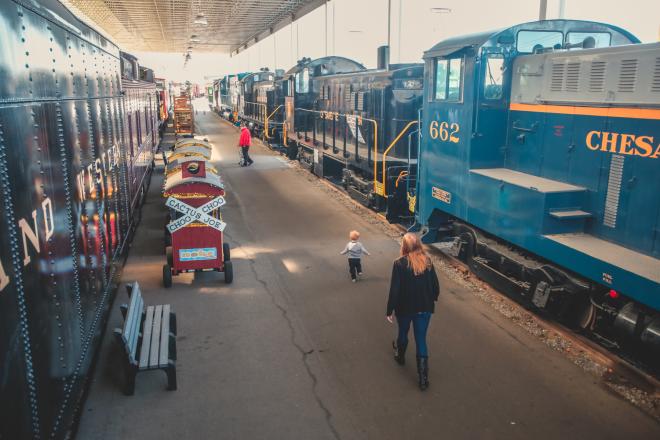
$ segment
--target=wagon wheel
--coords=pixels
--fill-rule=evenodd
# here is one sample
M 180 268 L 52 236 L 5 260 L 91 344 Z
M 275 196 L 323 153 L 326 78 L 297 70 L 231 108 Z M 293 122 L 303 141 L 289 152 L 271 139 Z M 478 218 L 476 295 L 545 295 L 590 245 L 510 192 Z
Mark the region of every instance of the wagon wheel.
M 226 262 L 230 260 L 230 248 L 229 244 L 225 242 L 222 246 L 223 248 L 223 261 Z
M 231 261 L 226 261 L 224 264 L 224 280 L 226 284 L 231 284 L 233 280 L 233 265 Z
M 168 263 L 163 266 L 163 281 L 164 287 L 168 288 L 172 286 L 172 278 L 171 267 Z
M 165 251 L 168 265 L 173 266 L 173 255 L 172 246 L 166 246 Z

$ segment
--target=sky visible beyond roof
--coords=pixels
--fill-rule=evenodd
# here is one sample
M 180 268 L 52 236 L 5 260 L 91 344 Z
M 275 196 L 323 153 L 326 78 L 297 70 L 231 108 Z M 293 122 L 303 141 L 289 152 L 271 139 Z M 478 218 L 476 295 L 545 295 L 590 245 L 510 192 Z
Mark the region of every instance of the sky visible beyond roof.
M 538 20 L 539 0 L 392 0 L 391 42 L 390 62 L 419 62 L 424 52 L 439 41 L 452 36 L 497 29 L 524 22 Z M 304 56 L 314 58 L 324 56 L 326 52 L 325 27 L 326 10 L 323 6 L 235 57 L 210 53 L 192 53 L 192 58 L 184 69 L 183 54 L 135 53 L 141 64 L 153 68 L 156 76 L 178 81 L 188 80 L 202 84 L 210 82 L 211 78 L 240 71 L 254 71 L 262 67 L 277 68 L 287 70 Z M 387 43 L 387 0 L 331 0 L 327 7 L 327 54 L 352 58 L 371 68 L 376 65 L 376 48 Z M 645 42 L 660 41 L 660 0 L 566 0 L 565 18 L 604 22 L 619 26 L 629 31 Z M 559 0 L 548 0 L 548 18 L 557 18 L 559 13 Z M 434 13 L 431 8 L 450 8 L 450 13 Z

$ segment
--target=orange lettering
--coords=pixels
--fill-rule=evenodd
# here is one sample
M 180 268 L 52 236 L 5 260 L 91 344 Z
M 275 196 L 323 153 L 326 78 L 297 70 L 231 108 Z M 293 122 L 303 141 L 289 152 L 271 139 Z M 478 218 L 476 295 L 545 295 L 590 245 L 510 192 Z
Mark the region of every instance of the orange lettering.
M 643 157 L 648 157 L 651 153 L 653 149 L 651 142 L 653 142 L 653 137 L 649 136 L 640 136 L 635 139 L 636 150 L 635 154 Z
M 616 153 L 617 142 L 619 134 L 618 133 L 602 132 L 602 142 L 601 151 L 608 151 L 612 153 Z
M 622 154 L 626 155 L 630 155 L 634 154 L 634 150 L 629 148 L 632 144 L 635 139 L 635 135 L 625 134 L 621 134 L 621 137 L 619 153 Z
M 660 157 L 660 144 L 658 144 L 658 146 L 655 151 L 651 158 L 656 158 Z
M 599 150 L 600 146 L 601 145 L 593 145 L 592 140 L 593 142 L 593 137 L 595 136 L 598 138 L 600 138 L 601 133 L 597 131 L 591 131 L 587 134 L 586 139 L 586 144 L 589 149 L 593 151 Z

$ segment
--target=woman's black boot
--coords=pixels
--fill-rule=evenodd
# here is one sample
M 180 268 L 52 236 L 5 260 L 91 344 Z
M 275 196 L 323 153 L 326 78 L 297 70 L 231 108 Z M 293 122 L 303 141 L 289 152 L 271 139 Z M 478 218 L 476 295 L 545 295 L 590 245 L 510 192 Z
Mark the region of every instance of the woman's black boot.
M 405 344 L 399 344 L 393 340 L 392 344 L 394 352 L 394 358 L 396 362 L 400 365 L 405 365 L 405 352 L 407 347 L 407 343 Z
M 419 382 L 419 388 L 423 391 L 427 389 L 429 385 L 428 374 L 428 357 L 417 357 L 417 366 Z

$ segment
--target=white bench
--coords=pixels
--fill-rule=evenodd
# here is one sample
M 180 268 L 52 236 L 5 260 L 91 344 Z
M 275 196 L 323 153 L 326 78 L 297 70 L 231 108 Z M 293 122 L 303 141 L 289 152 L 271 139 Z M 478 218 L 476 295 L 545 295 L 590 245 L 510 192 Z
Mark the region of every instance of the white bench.
M 160 369 L 166 372 L 168 383 L 168 390 L 176 390 L 177 386 L 175 360 L 176 362 L 176 315 L 172 312 L 170 304 L 145 307 L 138 283 L 126 286 L 130 301 L 128 305 L 122 305 L 121 310 L 124 317 L 124 325 L 122 329 L 115 329 L 115 333 L 118 343 L 124 348 L 125 386 L 124 392 L 128 395 L 134 395 L 135 379 L 138 372 Z

